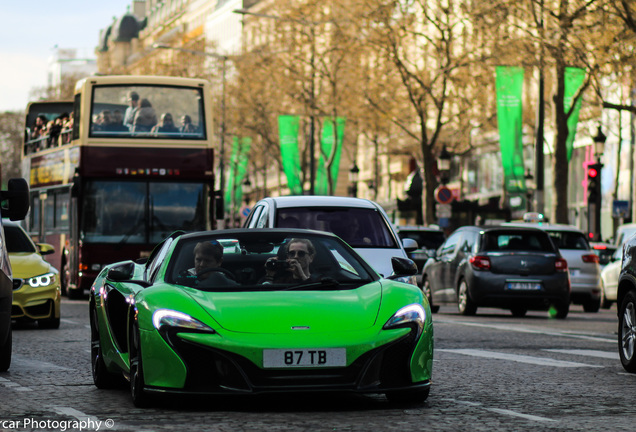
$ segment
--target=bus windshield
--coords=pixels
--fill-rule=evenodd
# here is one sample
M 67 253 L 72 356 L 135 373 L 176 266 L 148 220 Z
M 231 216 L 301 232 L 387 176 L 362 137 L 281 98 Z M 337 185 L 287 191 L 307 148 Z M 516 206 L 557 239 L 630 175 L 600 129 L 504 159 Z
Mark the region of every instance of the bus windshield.
M 96 85 L 93 89 L 89 138 L 134 138 L 206 140 L 206 131 L 204 125 L 203 92 L 202 88 L 152 85 Z
M 87 243 L 117 243 L 124 244 L 157 243 L 175 231 L 181 229 L 188 231 L 205 230 L 206 197 L 208 193 L 205 186 L 200 183 L 166 183 L 139 181 L 98 181 L 88 181 L 86 185 L 81 234 L 82 240 Z

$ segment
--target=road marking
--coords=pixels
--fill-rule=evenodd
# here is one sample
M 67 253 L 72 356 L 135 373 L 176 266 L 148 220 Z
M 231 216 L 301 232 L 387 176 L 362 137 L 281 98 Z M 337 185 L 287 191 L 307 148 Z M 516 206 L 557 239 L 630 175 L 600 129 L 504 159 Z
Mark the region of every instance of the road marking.
M 0 385 L 1 385 L 7 388 L 10 388 L 16 391 L 32 391 L 32 389 L 28 387 L 24 387 L 20 385 L 19 384 L 4 378 L 0 378 Z
M 61 318 L 60 321 L 65 323 L 70 324 L 76 325 L 79 324 L 75 321 L 67 319 Z
M 22 355 L 14 354 L 11 366 L 11 372 L 23 372 L 46 371 L 70 371 L 75 369 L 63 367 L 52 363 L 31 359 L 27 357 Z
M 488 324 L 460 321 L 438 319 L 433 322 L 447 324 L 455 324 L 462 325 L 485 328 L 490 328 L 505 331 L 511 331 L 525 333 L 538 334 L 552 336 L 556 336 L 587 340 L 592 341 L 616 344 L 616 339 L 614 338 L 610 339 L 594 336 L 585 335 L 568 332 L 561 332 L 553 330 L 543 329 L 537 329 L 506 324 Z
M 575 355 L 592 357 L 609 359 L 616 360 L 620 359 L 618 352 L 610 352 L 595 350 L 569 349 L 543 349 L 543 351 Z
M 556 360 L 552 359 L 505 353 L 471 349 L 435 349 L 438 351 L 484 358 L 514 361 L 522 363 L 546 366 L 559 367 L 566 367 L 570 368 L 575 367 L 583 367 L 602 368 L 603 366 L 592 365 L 574 362 Z
M 70 407 L 60 406 L 53 406 L 52 409 L 59 414 L 66 415 L 72 417 L 80 421 L 92 422 L 97 423 L 102 423 L 97 417 L 88 415 L 82 412 Z
M 544 417 L 526 414 L 506 409 L 484 407 L 481 403 L 468 401 L 463 401 L 452 399 L 442 399 L 443 401 L 447 401 L 458 404 L 462 405 L 466 405 L 474 407 L 480 407 L 487 411 L 494 412 L 499 414 L 511 416 L 518 417 L 533 421 L 542 422 L 557 422 L 557 420 Z

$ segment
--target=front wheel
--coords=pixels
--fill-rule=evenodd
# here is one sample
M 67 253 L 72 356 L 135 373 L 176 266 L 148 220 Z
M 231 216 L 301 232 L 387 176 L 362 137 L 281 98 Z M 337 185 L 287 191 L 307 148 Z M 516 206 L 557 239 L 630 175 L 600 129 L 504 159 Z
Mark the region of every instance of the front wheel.
M 58 329 L 60 326 L 60 319 L 58 316 L 57 319 L 54 315 L 50 317 L 45 319 L 40 319 L 38 320 L 38 324 L 39 328 L 44 329 Z
M 388 392 L 386 394 L 387 399 L 392 403 L 404 404 L 407 403 L 420 403 L 424 402 L 428 398 L 430 391 L 430 386 L 423 389 Z
M 598 312 L 601 306 L 601 298 L 600 298 L 596 300 L 591 300 L 587 301 L 583 304 L 583 308 L 585 312 L 589 312 L 594 313 Z
M 627 293 L 620 306 L 618 317 L 619 318 L 618 331 L 618 335 L 619 353 L 622 364 L 625 370 L 632 373 L 636 373 L 636 358 L 635 354 L 636 342 L 636 291 L 633 290 Z
M 9 332 L 6 340 L 4 344 L 0 348 L 0 373 L 8 370 L 10 366 L 11 362 L 12 352 L 12 332 L 9 327 Z
M 91 367 L 94 384 L 98 389 L 115 388 L 120 381 L 120 378 L 108 372 L 106 365 L 104 361 L 99 332 L 99 324 L 96 310 L 94 306 L 91 306 L 89 311 L 91 342 Z
M 516 307 L 510 309 L 513 316 L 514 317 L 520 318 L 525 317 L 525 316 L 527 312 L 527 308 L 521 307 Z
M 422 290 L 424 295 L 427 299 L 432 313 L 437 313 L 440 308 L 441 307 L 433 304 L 432 295 L 430 284 L 430 283 L 427 277 L 423 278 Z
M 468 290 L 468 286 L 465 280 L 461 280 L 458 290 L 458 309 L 460 314 L 466 316 L 471 316 L 476 314 L 477 307 L 474 303 L 470 298 Z
M 150 406 L 151 402 L 150 397 L 145 391 L 144 388 L 145 384 L 144 379 L 142 359 L 141 348 L 141 342 L 138 324 L 134 322 L 130 331 L 130 390 L 133 402 L 136 407 L 143 408 Z

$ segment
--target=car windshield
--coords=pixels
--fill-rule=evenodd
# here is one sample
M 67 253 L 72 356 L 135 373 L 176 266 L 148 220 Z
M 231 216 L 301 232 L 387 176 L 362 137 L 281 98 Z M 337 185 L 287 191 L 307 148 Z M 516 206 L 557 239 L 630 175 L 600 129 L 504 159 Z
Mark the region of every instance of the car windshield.
M 4 226 L 5 238 L 6 246 L 9 253 L 32 253 L 36 252 L 34 245 L 24 232 L 18 227 L 12 226 Z
M 482 251 L 505 251 L 509 250 L 520 251 L 532 251 L 553 252 L 554 248 L 549 239 L 544 233 L 537 231 L 489 231 L 484 234 L 482 242 Z
M 284 208 L 278 209 L 276 227 L 287 228 L 296 228 L 311 229 L 330 232 L 335 234 L 344 240 L 353 247 L 360 248 L 396 248 L 397 245 L 389 227 L 380 213 L 373 209 L 334 207 L 307 207 L 303 208 Z
M 168 265 L 166 276 L 166 282 L 192 287 L 205 291 L 251 291 L 305 289 L 318 290 L 351 289 L 378 279 L 378 275 L 354 252 L 341 241 L 334 237 L 285 232 L 261 232 L 256 235 L 251 229 L 249 233 L 222 232 L 206 235 L 188 235 L 179 239 Z
M 409 230 L 399 230 L 398 234 L 401 239 L 412 239 L 416 241 L 420 249 L 436 250 L 445 241 L 445 237 L 443 232 L 439 231 L 431 231 Z
M 559 249 L 582 250 L 590 250 L 589 244 L 583 234 L 578 232 L 568 231 L 549 231 L 549 235 L 554 243 Z

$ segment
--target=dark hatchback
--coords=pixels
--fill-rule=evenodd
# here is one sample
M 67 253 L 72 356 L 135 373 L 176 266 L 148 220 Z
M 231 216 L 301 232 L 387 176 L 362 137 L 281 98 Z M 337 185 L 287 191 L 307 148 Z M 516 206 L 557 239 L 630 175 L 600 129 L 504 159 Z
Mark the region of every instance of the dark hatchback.
M 438 250 L 436 256 L 427 260 L 422 273 L 422 286 L 434 312 L 438 311 L 440 304 L 457 304 L 459 312 L 464 315 L 474 315 L 479 307 L 492 307 L 509 309 L 514 316 L 524 316 L 528 310 L 549 310 L 557 318 L 563 319 L 568 315 L 570 300 L 570 283 L 567 263 L 546 232 L 535 228 L 493 226 L 489 227 L 465 226 L 454 231 Z
M 417 278 L 418 286 L 422 287 L 421 275 L 421 271 L 429 257 L 434 256 L 437 250 L 445 240 L 445 236 L 443 231 L 437 228 L 421 226 L 396 226 L 398 236 L 403 240 L 409 238 L 417 242 L 419 248 L 407 254 L 416 264 L 420 272 Z
M 636 373 L 636 236 L 631 236 L 623 245 L 621 267 L 618 280 L 617 298 L 618 312 L 618 349 L 621 362 L 625 370 L 631 373 Z

